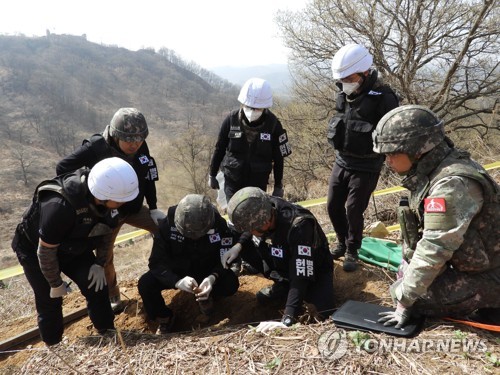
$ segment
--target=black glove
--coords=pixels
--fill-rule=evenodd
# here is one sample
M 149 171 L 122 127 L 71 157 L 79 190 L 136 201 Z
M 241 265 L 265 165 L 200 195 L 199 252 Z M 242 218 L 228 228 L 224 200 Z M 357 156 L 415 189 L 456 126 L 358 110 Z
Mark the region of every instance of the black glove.
M 213 176 L 209 175 L 208 184 L 212 189 L 220 189 L 219 184 L 215 176 Z

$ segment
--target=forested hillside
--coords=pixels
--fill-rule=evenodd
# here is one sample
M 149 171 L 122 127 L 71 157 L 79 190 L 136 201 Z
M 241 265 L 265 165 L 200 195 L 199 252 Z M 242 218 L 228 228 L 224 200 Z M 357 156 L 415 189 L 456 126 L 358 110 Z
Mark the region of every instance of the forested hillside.
M 168 145 L 180 135 L 194 132 L 207 136 L 207 154 L 209 141 L 214 138 L 225 115 L 239 104 L 236 100 L 239 88 L 192 63 L 187 63 L 178 58 L 173 50 L 163 49 L 157 52 L 148 49 L 135 52 L 113 46 L 105 46 L 88 42 L 85 37 L 49 34 L 45 37 L 29 38 L 21 36 L 0 36 L 0 185 L 3 193 L 0 202 L 0 216 L 4 222 L 1 239 L 1 249 L 9 251 L 12 232 L 37 183 L 54 175 L 56 162 L 63 156 L 73 151 L 85 137 L 103 130 L 117 109 L 121 107 L 136 107 L 144 113 L 150 129 L 149 145 L 164 169 Z M 168 176 L 159 176 L 164 183 Z

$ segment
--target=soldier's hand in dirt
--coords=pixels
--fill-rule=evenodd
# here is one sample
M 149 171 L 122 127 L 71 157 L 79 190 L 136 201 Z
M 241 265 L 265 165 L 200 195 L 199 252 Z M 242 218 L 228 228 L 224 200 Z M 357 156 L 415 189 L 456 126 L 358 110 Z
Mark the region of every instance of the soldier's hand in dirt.
M 288 328 L 286 325 L 281 322 L 271 321 L 266 321 L 264 322 L 260 322 L 256 329 L 256 332 L 259 332 L 264 334 L 268 334 L 277 329 L 281 329 Z
M 198 287 L 198 285 L 195 279 L 189 276 L 186 276 L 178 281 L 175 285 L 175 288 L 189 293 L 195 293 L 194 289 Z
M 204 279 L 199 286 L 195 292 L 196 300 L 199 301 L 203 301 L 208 299 L 211 292 L 214 284 L 216 280 L 216 278 L 214 275 L 210 275 Z
M 239 243 L 237 243 L 226 252 L 222 255 L 221 260 L 222 266 L 226 269 L 228 269 L 230 264 L 238 257 L 240 252 L 243 246 Z

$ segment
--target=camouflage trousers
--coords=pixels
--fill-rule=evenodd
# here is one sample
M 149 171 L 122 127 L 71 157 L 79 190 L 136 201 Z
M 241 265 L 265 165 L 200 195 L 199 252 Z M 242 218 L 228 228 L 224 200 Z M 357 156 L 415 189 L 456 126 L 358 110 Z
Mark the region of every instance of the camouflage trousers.
M 114 263 L 114 244 L 115 240 L 118 235 L 121 228 L 124 224 L 128 224 L 134 227 L 146 230 L 153 234 L 154 234 L 158 231 L 158 227 L 151 218 L 149 210 L 146 206 L 144 206 L 136 213 L 127 215 L 124 219 L 121 219 L 119 225 L 113 229 L 112 240 L 107 251 L 107 257 L 104 269 L 110 298 L 119 297 L 120 295 Z M 133 246 L 129 249 L 133 251 Z
M 470 273 L 460 272 L 448 266 L 447 270 L 437 277 L 428 289 L 427 293 L 416 301 L 413 306 L 413 311 L 427 316 L 442 317 L 464 316 L 469 314 L 475 310 L 481 308 L 500 308 L 500 268 L 479 273 Z

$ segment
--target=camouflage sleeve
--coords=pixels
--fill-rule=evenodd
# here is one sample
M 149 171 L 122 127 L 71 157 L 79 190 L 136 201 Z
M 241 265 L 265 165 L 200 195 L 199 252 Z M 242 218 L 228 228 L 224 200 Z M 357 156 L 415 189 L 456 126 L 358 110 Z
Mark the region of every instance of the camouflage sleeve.
M 483 195 L 481 186 L 476 182 L 470 179 L 462 177 L 447 177 L 437 182 L 431 189 L 428 196 L 424 201 L 424 229 L 422 238 L 418 242 L 413 256 L 407 269 L 404 274 L 402 283 L 395 290 L 396 299 L 406 306 L 411 306 L 420 297 L 424 295 L 437 276 L 445 269 L 447 263 L 463 242 L 464 235 L 475 215 L 481 210 L 483 203 Z
M 45 278 L 49 284 L 52 288 L 56 288 L 60 286 L 63 282 L 60 274 L 60 270 L 57 255 L 58 246 L 54 247 L 48 247 L 43 244 L 39 242 L 37 254 L 39 261 L 40 268 Z

